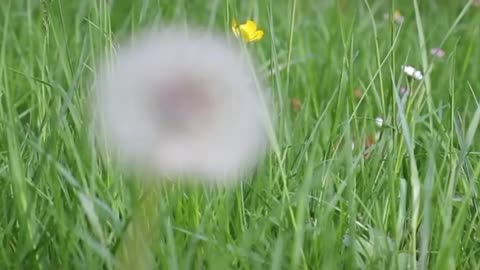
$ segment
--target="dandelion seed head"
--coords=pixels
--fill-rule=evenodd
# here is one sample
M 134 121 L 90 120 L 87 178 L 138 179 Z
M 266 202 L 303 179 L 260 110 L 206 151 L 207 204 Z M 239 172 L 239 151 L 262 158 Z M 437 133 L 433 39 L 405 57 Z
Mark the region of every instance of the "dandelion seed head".
M 145 34 L 135 39 L 133 43 L 121 46 L 111 65 L 104 65 L 95 83 L 95 103 L 96 121 L 99 126 L 99 135 L 106 137 L 108 149 L 116 153 L 126 167 L 150 171 L 162 177 L 184 177 L 216 182 L 228 182 L 238 178 L 252 169 L 265 151 L 267 142 L 267 128 L 269 124 L 270 103 L 268 97 L 262 89 L 258 89 L 259 83 L 255 78 L 247 56 L 242 50 L 211 33 L 192 30 L 169 29 L 159 32 Z

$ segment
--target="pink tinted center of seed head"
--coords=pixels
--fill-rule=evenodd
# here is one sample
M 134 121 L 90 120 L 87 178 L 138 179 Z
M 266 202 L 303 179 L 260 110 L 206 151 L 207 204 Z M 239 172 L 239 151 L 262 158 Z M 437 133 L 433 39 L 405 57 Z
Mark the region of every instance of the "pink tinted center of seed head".
M 210 121 L 213 113 L 213 99 L 207 88 L 209 84 L 206 84 L 205 80 L 189 78 L 182 78 L 172 80 L 162 86 L 155 92 L 154 103 L 155 114 L 158 122 L 162 127 L 174 132 L 183 133 L 189 133 L 203 126 Z

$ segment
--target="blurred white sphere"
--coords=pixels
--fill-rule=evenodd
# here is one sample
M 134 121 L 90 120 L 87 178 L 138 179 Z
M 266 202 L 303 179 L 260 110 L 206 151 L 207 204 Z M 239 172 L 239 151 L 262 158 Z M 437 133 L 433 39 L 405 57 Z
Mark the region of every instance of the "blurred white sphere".
M 128 44 L 121 46 L 111 64 L 104 63 L 94 85 L 95 122 L 98 128 L 98 133 L 107 143 L 108 149 L 118 155 L 120 161 L 129 168 L 152 172 L 162 177 L 181 179 L 195 179 L 208 182 L 230 182 L 239 178 L 253 168 L 266 149 L 270 107 L 270 101 L 257 81 L 244 50 L 238 46 L 209 32 L 189 30 L 171 29 L 139 36 Z

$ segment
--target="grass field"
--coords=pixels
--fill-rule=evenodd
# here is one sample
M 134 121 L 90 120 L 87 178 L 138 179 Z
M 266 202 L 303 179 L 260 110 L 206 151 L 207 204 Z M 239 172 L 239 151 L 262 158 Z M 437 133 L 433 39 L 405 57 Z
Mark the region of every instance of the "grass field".
M 157 269 L 480 269 L 480 135 L 477 131 L 480 123 L 480 8 L 468 1 L 330 0 L 224 0 L 156 0 L 132 1 L 2 0 L 0 7 L 0 240 L 0 269 L 113 269 L 122 252 L 132 252 L 138 265 L 154 261 Z M 181 184 L 164 184 L 154 190 L 147 209 L 136 202 L 151 188 L 138 185 L 103 158 L 91 144 L 88 123 L 90 85 L 100 56 L 113 53 L 114 46 L 134 33 L 159 24 L 173 22 L 205 27 L 232 35 L 231 24 L 233 17 L 242 22 L 252 17 L 265 32 L 263 39 L 248 45 L 275 100 L 278 148 L 272 149 L 251 178 L 231 190 Z M 151 253 L 125 244 L 133 215 L 143 217 L 151 244 Z M 424 70 L 424 80 L 407 79 L 400 67 L 406 64 Z M 430 50 L 437 47 L 444 48 L 445 57 L 432 56 Z M 403 23 L 392 17 L 396 9 L 403 15 Z M 377 116 L 383 118 L 383 127 L 376 125 Z M 402 86 L 409 89 L 408 96 L 402 96 Z

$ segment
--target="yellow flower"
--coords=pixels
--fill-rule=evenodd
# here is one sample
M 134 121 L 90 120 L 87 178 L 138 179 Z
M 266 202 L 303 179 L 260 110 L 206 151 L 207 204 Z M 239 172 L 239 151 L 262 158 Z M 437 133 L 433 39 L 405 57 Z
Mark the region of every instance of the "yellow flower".
M 247 20 L 246 23 L 240 25 L 234 20 L 232 24 L 232 30 L 237 37 L 241 36 L 244 41 L 248 43 L 248 42 L 252 42 L 260 40 L 263 36 L 264 35 L 264 31 L 257 29 L 257 25 L 254 21 L 250 20 Z

